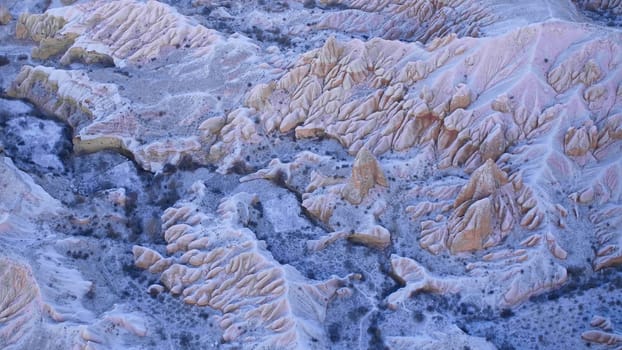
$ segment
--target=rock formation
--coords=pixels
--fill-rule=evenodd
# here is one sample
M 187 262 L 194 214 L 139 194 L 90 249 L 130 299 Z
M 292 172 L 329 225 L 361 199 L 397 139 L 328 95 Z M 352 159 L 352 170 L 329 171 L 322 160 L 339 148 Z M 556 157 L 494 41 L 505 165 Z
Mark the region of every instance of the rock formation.
M 590 324 L 593 328 L 599 328 L 602 330 L 592 330 L 582 333 L 581 337 L 588 342 L 598 344 L 602 344 L 608 346 L 616 346 L 622 343 L 622 335 L 612 332 L 613 328 L 610 320 L 601 316 L 594 316 Z
M 450 293 L 454 294 L 471 295 L 484 294 L 477 302 L 498 307 L 512 306 L 525 301 L 532 296 L 558 288 L 567 280 L 567 270 L 555 260 L 565 258 L 567 253 L 555 243 L 551 235 L 533 235 L 521 244 L 524 248 L 513 250 L 504 249 L 490 253 L 482 257 L 482 261 L 471 263 L 466 266 L 467 276 L 455 276 L 437 277 L 431 274 L 422 266 L 412 259 L 400 257 L 395 255 L 391 256 L 392 273 L 405 287 L 391 294 L 387 299 L 390 307 L 396 308 L 407 298 L 417 291 L 443 294 Z
M 174 295 L 182 295 L 185 303 L 200 306 L 208 306 L 224 312 L 218 323 L 224 330 L 223 337 L 224 341 L 260 348 L 271 347 L 299 349 L 304 348 L 325 348 L 327 341 L 321 326 L 328 301 L 336 294 L 341 293 L 344 281 L 336 278 L 321 282 L 309 281 L 293 268 L 276 262 L 265 248 L 265 244 L 257 240 L 252 231 L 245 227 L 249 221 L 248 207 L 256 203 L 257 197 L 247 193 L 239 193 L 223 201 L 219 206 L 217 218 L 201 213 L 202 192 L 206 191 L 202 184 L 195 183 L 193 198 L 165 211 L 162 219 L 168 254 L 183 253 L 179 258 L 165 258 L 148 248 L 137 246 L 133 248 L 137 266 L 160 274 L 160 283 Z M 149 291 L 159 291 L 161 286 L 153 285 Z
M 10 345 L 14 344 L 22 337 L 24 337 L 26 332 L 32 328 L 34 320 L 41 315 L 42 310 L 38 288 L 32 277 L 28 268 L 13 261 L 3 258 L 0 262 L 1 271 L 0 278 L 1 283 L 0 296 L 0 321 L 1 325 L 0 332 L 0 339 L 4 345 Z
M 0 192 L 2 200 L 0 208 L 0 233 L 2 257 L 0 261 L 0 344 L 9 349 L 51 347 L 83 349 L 127 347 L 126 335 L 142 337 L 146 335 L 144 320 L 138 312 L 127 312 L 121 304 L 97 318 L 80 304 L 94 284 L 85 280 L 59 253 L 74 249 L 81 241 L 75 238 L 62 239 L 63 234 L 50 234 L 51 219 L 67 213 L 67 208 L 51 196 L 28 175 L 17 169 L 9 158 L 4 157 L 0 167 Z M 36 256 L 24 255 L 22 249 L 30 251 L 43 244 L 44 248 Z M 8 243 L 14 245 L 10 251 L 6 249 Z M 33 265 L 38 273 L 33 273 Z
M 78 152 L 94 152 L 104 149 L 112 149 L 129 154 L 147 170 L 160 171 L 167 164 L 177 165 L 184 158 L 204 164 L 208 155 L 206 149 L 216 140 L 209 136 L 221 129 L 205 134 L 205 126 L 201 127 L 206 115 L 223 113 L 224 106 L 241 98 L 243 91 L 233 92 L 246 80 L 259 73 L 240 68 L 255 64 L 254 56 L 260 50 L 257 46 L 242 38 L 224 38 L 219 34 L 189 20 L 170 7 L 155 1 L 144 3 L 132 1 L 103 1 L 50 10 L 44 14 L 21 15 L 17 23 L 16 36 L 21 39 L 29 39 L 39 43 L 39 47 L 32 52 L 33 58 L 55 58 L 64 66 L 78 61 L 90 65 L 116 66 L 120 68 L 148 66 L 149 73 L 132 77 L 122 69 L 112 71 L 120 80 L 115 83 L 101 83 L 95 80 L 85 71 L 24 66 L 8 91 L 10 96 L 27 99 L 48 114 L 68 121 L 74 130 L 74 144 Z M 152 95 L 121 93 L 129 77 L 141 86 L 152 86 Z M 206 80 L 207 89 L 188 86 L 186 81 L 190 76 L 196 81 Z M 184 68 L 161 67 L 168 61 L 178 61 Z M 213 66 L 218 64 L 218 72 L 200 70 L 199 65 Z M 188 53 L 192 59 L 179 62 L 179 57 Z M 164 131 L 163 125 L 178 127 Z M 229 99 L 229 103 L 220 102 L 223 97 Z M 137 23 L 139 16 L 147 22 Z M 183 122 L 176 119 L 183 114 Z
M 341 28 L 345 27 L 354 32 L 369 33 L 391 40 L 409 40 L 425 42 L 452 33 L 462 36 L 479 36 L 479 27 L 494 22 L 494 17 L 486 8 L 475 2 L 458 0 L 445 2 L 441 1 L 416 1 L 408 4 L 398 1 L 379 1 L 369 2 L 357 0 L 337 1 L 321 1 L 334 6 L 342 5 L 348 9 L 326 17 L 318 24 L 318 28 Z
M 216 32 L 193 23 L 170 7 L 155 1 L 143 3 L 133 1 L 95 2 L 74 6 L 69 10 L 63 8 L 53 9 L 41 15 L 35 14 L 22 14 L 17 22 L 16 36 L 21 39 L 32 39 L 40 45 L 34 52 L 32 56 L 43 59 L 56 55 L 62 55 L 60 62 L 66 65 L 76 61 L 81 61 L 88 64 L 98 63 L 108 65 L 125 66 L 126 62 L 145 63 L 169 53 L 173 48 L 181 46 L 192 49 L 201 48 L 204 55 L 214 43 L 222 37 Z
M 45 190 L 35 183 L 32 178 L 23 172 L 16 168 L 10 158 L 2 157 L 0 164 L 0 193 L 2 196 L 2 201 L 0 204 L 0 234 L 30 235 L 34 229 L 37 220 L 47 215 L 59 214 L 62 210 L 62 206 L 60 202 L 49 195 Z
M 589 344 L 618 347 L 622 342 L 612 326 L 621 322 L 622 240 L 622 72 L 622 1 L 458 0 L 299 0 L 269 1 L 7 0 L 0 5 L 0 296 L 0 347 L 11 349 L 142 349 L 146 348 L 339 349 L 357 348 L 430 349 L 588 348 Z
M 429 329 L 426 333 L 416 336 L 399 336 L 387 338 L 388 348 L 392 350 L 403 350 L 417 348 L 415 349 L 429 350 L 442 348 L 445 349 L 463 349 L 466 347 L 474 349 L 493 350 L 497 348 L 484 339 L 467 335 L 455 325 L 451 325 L 447 330 L 437 330 Z

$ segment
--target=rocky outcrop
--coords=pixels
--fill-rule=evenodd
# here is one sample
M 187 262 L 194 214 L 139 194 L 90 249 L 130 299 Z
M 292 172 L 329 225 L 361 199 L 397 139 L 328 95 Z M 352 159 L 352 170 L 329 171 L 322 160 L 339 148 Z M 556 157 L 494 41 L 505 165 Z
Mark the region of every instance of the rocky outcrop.
M 618 0 L 611 0 L 607 1 L 597 0 L 575 0 L 575 2 L 581 7 L 591 11 L 610 11 L 614 14 L 622 14 L 622 3 Z
M 59 201 L 51 197 L 41 186 L 37 185 L 29 175 L 16 168 L 10 158 L 1 156 L 0 163 L 0 195 L 3 199 L 0 202 L 0 235 L 7 235 L 19 237 L 25 235 L 31 235 L 38 221 L 44 220 L 48 217 L 57 215 L 63 212 L 63 207 Z
M 52 9 L 43 14 L 24 14 L 19 18 L 16 31 L 17 37 L 23 39 L 28 38 L 38 42 L 39 46 L 33 53 L 33 57 L 45 59 L 55 55 L 61 55 L 60 62 L 65 65 L 76 61 L 85 63 L 123 66 L 129 63 L 146 63 L 153 59 L 160 58 L 177 48 L 182 47 L 193 49 L 202 48 L 206 54 L 210 46 L 222 37 L 216 32 L 191 22 L 172 8 L 157 1 L 149 1 L 145 3 L 127 0 L 109 2 L 105 1 L 95 1 L 69 8 Z M 135 20 L 140 17 L 140 21 Z
M 38 287 L 32 276 L 30 270 L 26 267 L 14 261 L 4 258 L 0 259 L 0 342 L 6 346 L 14 344 L 21 338 L 25 336 L 32 328 L 36 318 L 41 317 L 42 309 Z
M 27 99 L 45 112 L 68 122 L 74 130 L 74 144 L 78 152 L 94 152 L 105 149 L 112 149 L 131 156 L 146 170 L 159 172 L 167 165 L 177 165 L 184 162 L 203 164 L 234 154 L 233 149 L 257 140 L 257 130 L 242 118 L 229 117 L 227 126 L 212 120 L 221 120 L 225 108 L 239 101 L 248 87 L 246 83 L 262 75 L 271 75 L 268 65 L 256 59 L 261 49 L 248 40 L 237 36 L 226 38 L 178 13 L 174 8 L 156 1 L 140 2 L 126 0 L 94 2 L 49 10 L 42 14 L 24 14 L 19 19 L 16 31 L 17 38 L 34 40 L 40 46 L 32 52 L 35 58 L 56 60 L 63 65 L 79 62 L 89 65 L 126 67 L 106 76 L 106 83 L 84 71 L 24 66 L 9 88 L 9 96 Z M 124 90 L 128 81 L 137 86 L 135 91 Z M 142 92 L 143 86 L 149 86 L 149 95 Z M 250 69 L 263 63 L 262 68 Z M 189 86 L 189 78 L 196 83 Z M 165 62 L 176 62 L 173 67 Z M 246 137 L 238 139 L 240 133 Z
M 253 232 L 247 228 L 249 206 L 257 201 L 256 196 L 246 193 L 239 193 L 221 202 L 216 217 L 202 211 L 200 205 L 205 187 L 197 182 L 191 199 L 183 201 L 166 210 L 162 219 L 168 254 L 182 252 L 181 256 L 166 258 L 148 248 L 135 246 L 133 250 L 137 266 L 160 274 L 160 281 L 166 290 L 175 295 L 181 295 L 186 303 L 199 306 L 209 306 L 222 312 L 219 323 L 224 331 L 223 337 L 226 342 L 255 347 L 276 347 L 285 349 L 324 348 L 328 342 L 321 326 L 328 301 L 337 294 L 343 293 L 344 280 L 336 278 L 320 282 L 306 279 L 291 266 L 279 264 L 265 248 L 265 243 L 258 241 Z M 160 287 L 152 286 L 150 290 L 159 291 Z
M 477 40 L 449 36 L 432 41 L 425 46 L 379 40 L 342 42 L 333 38 L 328 39 L 323 47 L 303 55 L 289 72 L 273 83 L 256 86 L 251 93 L 254 102 L 249 104 L 260 116 L 267 132 L 295 130 L 297 138 L 307 138 L 325 135 L 336 139 L 354 155 L 365 145 L 375 156 L 391 150 L 402 151 L 432 145 L 440 167 L 463 167 L 471 172 L 488 159 L 496 160 L 512 145 L 523 140 L 531 140 L 548 131 L 560 116 L 561 101 L 554 101 L 558 92 L 581 83 L 584 87 L 571 98 L 578 103 L 572 115 L 592 110 L 603 114 L 615 101 L 596 91 L 611 91 L 617 89 L 611 83 L 597 84 L 605 73 L 599 67 L 605 67 L 604 61 L 592 57 L 587 53 L 597 49 L 613 58 L 620 47 L 601 47 L 598 40 L 591 40 L 580 49 L 571 44 L 589 36 L 588 31 L 569 29 L 563 43 L 550 50 L 540 50 L 539 38 L 553 36 L 566 25 L 556 22 L 530 26 L 508 34 Z M 491 58 L 468 52 L 484 52 L 486 47 L 495 47 L 502 57 Z M 539 72 L 518 73 L 521 64 L 536 65 Z M 520 52 L 546 52 L 546 57 L 534 57 Z M 562 77 L 568 74 L 576 77 L 562 84 Z M 568 150 L 574 155 L 576 146 L 569 145 Z M 570 135 L 567 142 L 578 143 Z M 621 74 L 615 69 L 608 74 Z M 558 57 L 572 57 L 554 61 Z M 532 89 L 520 88 L 529 85 Z
M 331 229 L 336 231 L 318 240 L 309 242 L 309 247 L 313 250 L 321 249 L 338 239 L 343 238 L 370 246 L 382 249 L 387 247 L 390 243 L 390 233 L 386 228 L 376 223 L 377 218 L 386 210 L 387 205 L 384 199 L 382 187 L 388 187 L 388 183 L 381 167 L 377 160 L 366 148 L 362 148 L 358 153 L 354 161 L 350 178 L 344 183 L 338 179 L 332 179 L 316 173 L 312 176 L 303 196 L 302 206 L 312 215 L 323 222 Z M 371 195 L 370 189 L 377 187 Z M 363 207 L 369 208 L 363 211 Z
M 350 31 L 361 33 L 371 33 L 389 40 L 408 40 L 425 42 L 452 33 L 462 36 L 479 36 L 480 27 L 490 24 L 494 21 L 494 16 L 483 6 L 477 2 L 460 0 L 452 1 L 416 1 L 409 3 L 391 0 L 369 2 L 360 0 L 330 1 L 321 0 L 321 3 L 336 6 L 344 6 L 348 9 L 326 16 L 318 25 L 319 29 L 332 28 L 337 29 L 346 28 Z
M 0 343 L 7 349 L 19 349 L 51 345 L 55 347 L 86 350 L 91 349 L 126 348 L 132 345 L 132 337 L 146 337 L 147 329 L 143 316 L 139 313 L 127 311 L 125 306 L 118 305 L 96 317 L 73 300 L 83 297 L 84 287 L 92 284 L 81 279 L 79 272 L 65 266 L 48 252 L 42 259 L 48 262 L 53 259 L 53 267 L 44 267 L 42 273 L 49 286 L 40 285 L 33 274 L 32 267 L 27 264 L 4 257 L 0 259 Z
M 566 269 L 556 260 L 565 258 L 567 254 L 562 248 L 557 245 L 552 235 L 533 235 L 521 243 L 522 248 L 513 250 L 505 249 L 495 251 L 484 256 L 482 261 L 471 263 L 466 266 L 467 275 L 448 276 L 438 277 L 428 272 L 426 268 L 412 259 L 400 257 L 395 255 L 391 256 L 392 271 L 393 277 L 406 286 L 386 297 L 391 308 L 396 308 L 415 292 L 423 292 L 443 294 L 459 294 L 467 299 L 469 294 L 478 295 L 485 291 L 484 295 L 480 300 L 481 304 L 501 308 L 515 305 L 527 300 L 532 296 L 559 288 L 567 279 Z
M 3 5 L 0 5 L 0 25 L 5 25 L 9 23 L 12 19 L 12 16 L 8 9 Z
M 370 189 L 377 185 L 381 186 L 388 187 L 388 183 L 380 165 L 373 155 L 366 148 L 362 148 L 357 154 L 352 169 L 352 173 L 348 182 L 342 191 L 343 198 L 352 204 L 357 205 L 361 203 L 368 194 Z
M 622 344 L 622 335 L 613 332 L 613 328 L 611 320 L 607 318 L 600 316 L 594 316 L 590 324 L 593 328 L 600 328 L 600 330 L 592 330 L 586 331 L 581 334 L 581 338 L 586 341 L 593 344 L 601 344 L 605 346 L 612 347 Z
M 493 350 L 497 349 L 494 345 L 482 338 L 468 335 L 455 325 L 451 325 L 443 329 L 427 329 L 425 333 L 413 336 L 395 336 L 387 338 L 387 345 L 389 349 L 394 350 L 423 349 L 422 350 L 446 349 L 457 350 L 466 348 L 488 350 Z
M 35 67 L 24 66 L 8 92 L 11 96 L 28 99 L 46 113 L 55 116 L 68 123 L 74 130 L 74 147 L 77 152 L 94 152 L 108 149 L 131 155 L 146 169 L 156 171 L 161 170 L 165 164 L 177 164 L 185 154 L 189 156 L 191 152 L 200 152 L 201 146 L 197 136 L 178 139 L 151 140 L 150 144 L 142 144 L 137 141 L 137 131 L 147 126 L 154 116 L 146 110 L 144 115 L 133 110 L 131 101 L 121 96 L 118 85 L 112 84 L 104 84 L 91 80 L 85 71 L 68 71 L 39 66 Z
M 420 245 L 434 254 L 439 254 L 445 247 L 453 253 L 475 251 L 489 248 L 500 244 L 515 227 L 518 223 L 531 229 L 536 228 L 543 219 L 543 212 L 537 207 L 537 203 L 530 190 L 517 181 L 510 181 L 506 173 L 498 166 L 490 159 L 472 173 L 470 179 L 457 195 L 453 203 L 453 210 L 447 219 L 441 215 L 432 220 L 421 221 L 421 230 Z M 410 211 L 417 210 L 417 216 L 440 209 L 433 206 L 422 206 L 418 208 L 411 208 Z
M 358 153 L 351 167 L 351 173 L 348 178 L 337 176 L 324 176 L 322 172 L 346 167 L 328 157 L 324 157 L 308 152 L 300 152 L 292 162 L 284 163 L 277 159 L 272 160 L 267 168 L 241 178 L 242 182 L 260 179 L 269 179 L 300 194 L 302 201 L 301 205 L 310 215 L 324 224 L 331 233 L 317 240 L 308 241 L 308 247 L 312 250 L 319 250 L 340 239 L 344 239 L 381 249 L 386 248 L 390 243 L 390 232 L 376 221 L 385 210 L 387 206 L 384 196 L 387 190 L 388 182 L 379 162 L 367 149 L 363 148 Z

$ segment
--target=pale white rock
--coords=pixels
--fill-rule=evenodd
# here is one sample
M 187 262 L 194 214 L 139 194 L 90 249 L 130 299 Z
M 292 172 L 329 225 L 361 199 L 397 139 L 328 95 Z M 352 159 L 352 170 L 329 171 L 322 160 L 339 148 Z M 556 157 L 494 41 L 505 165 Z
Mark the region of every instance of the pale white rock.
M 0 162 L 0 196 L 2 199 L 0 202 L 0 235 L 5 234 L 18 237 L 23 235 L 31 236 L 37 222 L 43 220 L 56 216 L 64 211 L 63 205 L 56 199 L 52 197 L 27 174 L 17 168 L 9 157 L 1 157 Z
M 432 350 L 438 349 L 457 350 L 461 350 L 467 348 L 473 349 L 492 350 L 498 349 L 494 345 L 484 339 L 484 338 L 468 335 L 455 325 L 450 325 L 441 329 L 435 329 L 432 327 L 428 327 L 425 332 L 417 335 L 409 336 L 395 336 L 387 337 L 387 344 L 389 349 L 394 350 L 407 350 L 411 349 Z

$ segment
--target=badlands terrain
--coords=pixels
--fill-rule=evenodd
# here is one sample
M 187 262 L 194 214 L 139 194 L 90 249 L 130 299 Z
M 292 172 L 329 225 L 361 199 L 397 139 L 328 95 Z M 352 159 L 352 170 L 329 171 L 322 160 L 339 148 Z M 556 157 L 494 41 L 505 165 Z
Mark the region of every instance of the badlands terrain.
M 138 1 L 0 0 L 0 349 L 622 349 L 622 0 L 240 0 Z

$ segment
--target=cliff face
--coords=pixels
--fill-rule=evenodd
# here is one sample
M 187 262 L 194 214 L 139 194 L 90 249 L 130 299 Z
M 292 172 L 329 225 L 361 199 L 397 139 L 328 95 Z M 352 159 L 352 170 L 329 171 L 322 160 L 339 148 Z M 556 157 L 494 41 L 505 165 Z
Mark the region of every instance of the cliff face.
M 620 346 L 622 337 L 613 326 L 622 323 L 622 270 L 622 42 L 620 1 L 535 1 L 475 0 L 427 1 L 292 0 L 284 1 L 7 1 L 0 8 L 0 347 L 10 349 L 60 348 L 65 349 L 321 349 L 378 348 L 401 349 L 582 349 L 598 343 L 604 348 Z

